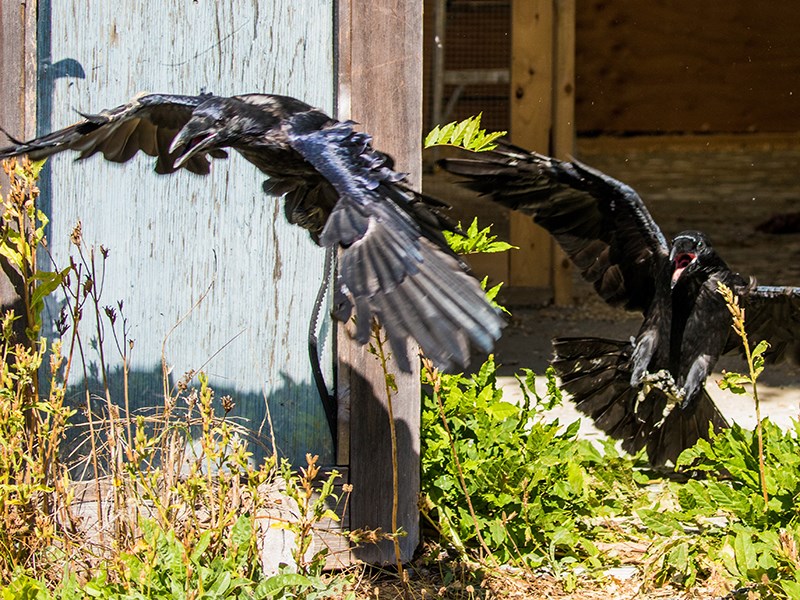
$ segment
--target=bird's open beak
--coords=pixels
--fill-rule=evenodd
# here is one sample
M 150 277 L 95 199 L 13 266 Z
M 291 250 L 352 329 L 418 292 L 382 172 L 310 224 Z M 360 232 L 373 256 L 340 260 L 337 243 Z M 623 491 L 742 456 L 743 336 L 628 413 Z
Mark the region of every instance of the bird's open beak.
M 218 132 L 214 131 L 208 131 L 196 133 L 191 131 L 188 127 L 184 127 L 173 140 L 169 148 L 170 155 L 177 154 L 173 163 L 175 170 L 179 168 L 195 155 L 208 149 L 214 146 L 218 136 Z
M 673 259 L 673 263 L 674 267 L 671 282 L 671 288 L 675 288 L 674 287 L 684 271 L 690 265 L 696 260 L 696 254 L 692 253 L 679 253 Z

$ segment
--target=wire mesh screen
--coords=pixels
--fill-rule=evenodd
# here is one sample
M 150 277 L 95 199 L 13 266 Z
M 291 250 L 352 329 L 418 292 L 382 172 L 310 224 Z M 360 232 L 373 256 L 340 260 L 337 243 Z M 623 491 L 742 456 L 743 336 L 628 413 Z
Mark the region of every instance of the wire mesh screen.
M 425 53 L 424 57 L 425 79 L 425 124 L 428 129 L 437 124 L 462 119 L 483 112 L 482 124 L 489 130 L 509 129 L 509 74 L 511 41 L 510 0 L 425 0 Z

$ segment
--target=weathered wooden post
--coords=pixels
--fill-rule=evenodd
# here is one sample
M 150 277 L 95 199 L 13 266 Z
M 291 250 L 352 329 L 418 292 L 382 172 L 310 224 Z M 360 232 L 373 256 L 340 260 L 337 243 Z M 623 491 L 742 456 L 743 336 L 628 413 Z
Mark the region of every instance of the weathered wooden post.
M 1 0 L 0 5 L 0 70 L 5 79 L 0 89 L 0 113 L 2 117 L 0 124 L 7 130 L 20 136 L 31 136 L 35 133 L 36 87 L 36 19 L 35 2 L 21 5 L 19 1 Z M 21 283 L 19 273 L 5 257 L 0 256 L 0 315 L 13 308 L 18 318 L 14 331 L 20 342 L 26 342 L 24 332 L 27 325 L 19 287 Z M 8 180 L 0 170 L 0 187 L 4 194 L 8 189 Z
M 215 164 L 207 178 L 181 173 L 162 178 L 153 172 L 153 160 L 143 155 L 121 167 L 96 158 L 78 165 L 67 154 L 54 157 L 41 182 L 50 219 L 49 248 L 56 264 L 66 264 L 71 251 L 69 233 L 81 218 L 84 243 L 111 249 L 103 274 L 104 302 L 112 306 L 122 299 L 130 337 L 136 341 L 129 366 L 131 408 L 162 405 L 162 359 L 168 366 L 170 383 L 189 370 L 205 370 L 218 396 L 230 394 L 236 402 L 236 414 L 248 418 L 254 430 L 263 424 L 268 402 L 280 453 L 299 466 L 306 452 L 321 455 L 320 464 L 338 464 L 354 484 L 350 527 L 391 528 L 392 471 L 383 375 L 376 360 L 340 334 L 337 357 L 333 324 L 326 318 L 321 335 L 323 369 L 330 383 L 338 363 L 340 415 L 339 455 L 334 457 L 331 437 L 308 363 L 307 334 L 315 293 L 324 272 L 324 254 L 301 229 L 286 223 L 281 202 L 261 192 L 262 175 L 234 153 L 227 162 Z M 194 94 L 204 89 L 222 95 L 260 91 L 292 95 L 334 114 L 337 93 L 340 117 L 355 118 L 419 185 L 421 134 L 422 0 L 402 0 L 390 10 L 379 0 L 275 0 L 262 6 L 240 0 L 225 3 L 147 3 L 147 10 L 121 11 L 99 0 L 40 0 L 34 4 L 0 0 L 1 64 L 9 79 L 4 82 L 5 110 L 1 124 L 19 138 L 65 126 L 78 118 L 74 110 L 97 111 L 118 105 L 142 90 Z M 400 484 L 399 525 L 408 535 L 401 542 L 404 558 L 410 558 L 418 541 L 419 439 L 420 386 L 418 373 L 398 375 L 399 393 L 393 398 L 399 434 Z M 362 550 L 358 556 L 377 563 L 394 560 L 391 544 Z M 90 340 L 95 329 L 90 311 L 84 311 L 83 336 Z M 88 352 L 84 371 L 91 378 L 101 358 Z M 110 357 L 106 369 L 119 374 L 119 359 Z M 58 298 L 49 307 L 58 311 Z
M 511 112 L 511 136 L 516 144 L 546 154 L 570 154 L 574 132 L 574 41 L 575 11 L 574 0 L 512 0 Z M 520 249 L 510 253 L 510 284 L 515 287 L 530 288 L 551 288 L 556 304 L 567 304 L 572 301 L 570 266 L 548 234 L 524 215 L 512 213 L 510 217 L 510 241 Z
M 422 0 L 396 0 L 390 10 L 383 0 L 341 0 L 339 4 L 339 118 L 353 118 L 374 136 L 376 146 L 393 155 L 400 171 L 409 172 L 411 183 L 419 186 L 421 174 L 422 102 Z M 340 461 L 350 465 L 350 481 L 353 485 L 350 514 L 350 528 L 380 527 L 385 531 L 391 531 L 392 487 L 391 450 L 384 378 L 378 361 L 341 332 L 339 338 L 340 392 L 349 405 L 348 443 L 342 443 Z M 410 374 L 396 373 L 398 392 L 392 399 L 398 436 L 399 488 L 398 524 L 408 534 L 400 541 L 404 559 L 410 559 L 419 539 L 418 525 L 420 394 L 418 361 L 412 361 L 414 372 Z M 391 542 L 357 549 L 356 556 L 368 562 L 393 562 L 394 552 Z

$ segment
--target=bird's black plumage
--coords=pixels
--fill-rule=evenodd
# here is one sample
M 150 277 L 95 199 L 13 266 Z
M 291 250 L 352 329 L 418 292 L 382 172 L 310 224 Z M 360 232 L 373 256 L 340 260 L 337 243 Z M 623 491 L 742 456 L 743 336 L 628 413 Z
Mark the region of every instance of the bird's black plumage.
M 83 121 L 39 138 L 0 149 L 0 159 L 25 154 L 36 160 L 67 150 L 77 151 L 81 160 L 100 152 L 109 161 L 126 162 L 140 151 L 156 158 L 155 171 L 166 175 L 182 168 L 200 175 L 209 174 L 211 158 L 227 158 L 226 148 L 234 149 L 268 177 L 263 190 L 284 197 L 286 218 L 305 228 L 319 245 L 340 248 L 334 316 L 346 321 L 354 311 L 357 317 L 356 340 L 366 344 L 373 315 L 383 323 L 396 360 L 403 370 L 410 370 L 405 340 L 414 338 L 439 368 L 452 371 L 468 364 L 470 345 L 487 354 L 499 336 L 504 323 L 462 261 L 448 247 L 441 231 L 450 225 L 435 209 L 446 206 L 411 190 L 389 156 L 372 148 L 370 135 L 355 130 L 353 122 L 341 122 L 296 99 L 287 96 L 251 94 L 230 97 L 148 94 L 96 115 L 83 115 Z
M 715 251 L 705 234 L 687 230 L 668 242 L 633 189 L 577 161 L 560 161 L 501 142 L 495 151 L 439 161 L 446 170 L 466 178 L 465 185 L 510 208 L 528 214 L 552 234 L 582 274 L 608 304 L 642 312 L 644 321 L 636 337 L 627 343 L 586 337 L 554 340 L 554 366 L 581 411 L 589 415 L 604 432 L 623 441 L 623 447 L 634 453 L 646 446 L 652 464 L 674 461 L 683 449 L 708 436 L 709 425 L 717 430 L 728 425 L 703 386 L 721 354 L 742 350 L 741 342 L 732 330 L 730 314 L 717 288 L 720 282 L 732 289 L 745 309 L 750 342 L 769 341 L 768 362 L 800 355 L 800 288 L 760 287 L 731 270 Z

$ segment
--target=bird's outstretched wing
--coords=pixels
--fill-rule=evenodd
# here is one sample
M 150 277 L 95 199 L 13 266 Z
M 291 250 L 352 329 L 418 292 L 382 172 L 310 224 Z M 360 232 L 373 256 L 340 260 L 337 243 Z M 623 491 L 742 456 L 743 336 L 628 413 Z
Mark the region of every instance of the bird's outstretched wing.
M 787 360 L 800 365 L 800 288 L 771 286 L 750 286 L 736 291 L 740 299 L 740 303 L 745 310 L 745 324 L 749 342 L 753 346 L 763 340 L 769 342 L 769 348 L 765 354 L 768 364 Z M 724 352 L 743 352 L 741 339 L 731 330 Z
M 194 109 L 211 95 L 186 96 L 182 95 L 150 94 L 137 96 L 128 103 L 93 115 L 82 115 L 84 119 L 65 128 L 27 142 L 20 142 L 11 138 L 14 144 L 0 149 L 0 159 L 26 154 L 33 160 L 39 160 L 67 150 L 79 152 L 79 159 L 87 158 L 99 152 L 109 161 L 126 162 L 140 151 L 157 158 L 155 170 L 162 174 L 174 172 L 174 156 L 169 153 L 170 144 L 178 132 L 191 117 Z M 209 173 L 210 162 L 209 155 L 218 158 L 224 158 L 228 155 L 220 149 L 207 153 L 198 153 L 181 166 L 194 173 L 204 175 Z
M 127 104 L 89 116 L 71 126 L 28 142 L 19 142 L 0 150 L 0 159 L 21 154 L 40 159 L 65 150 L 79 151 L 79 159 L 101 152 L 108 161 L 126 162 L 140 150 L 157 158 L 156 172 L 169 174 L 180 167 L 199 174 L 209 173 L 210 159 L 227 157 L 224 147 L 232 147 L 271 178 L 263 187 L 267 192 L 284 195 L 286 215 L 290 222 L 306 227 L 319 244 L 344 248 L 340 256 L 337 317 L 346 319 L 354 308 L 359 318 L 356 339 L 362 343 L 368 342 L 372 317 L 377 316 L 385 328 L 400 368 L 409 370 L 405 346 L 407 337 L 415 338 L 423 350 L 441 369 L 463 368 L 468 364 L 470 343 L 483 352 L 491 351 L 504 323 L 464 264 L 448 248 L 441 231 L 445 222 L 424 206 L 430 201 L 406 188 L 404 175 L 393 170 L 390 157 L 371 148 L 369 135 L 353 131 L 352 123 L 340 123 L 297 99 L 283 96 L 254 94 L 225 98 L 210 95 L 188 96 L 152 94 L 137 97 Z
M 668 243 L 634 189 L 575 160 L 566 162 L 531 152 L 501 141 L 495 150 L 473 154 L 468 158 L 443 159 L 438 163 L 447 171 L 466 178 L 464 185 L 510 208 L 531 215 L 535 221 L 551 233 L 586 279 L 606 302 L 633 310 L 646 311 L 653 297 L 655 276 L 668 259 Z
M 369 339 L 372 316 L 377 316 L 385 328 L 395 357 L 402 369 L 408 370 L 406 338 L 413 337 L 426 355 L 445 371 L 468 365 L 470 342 L 482 352 L 490 352 L 501 331 L 504 323 L 464 264 L 446 246 L 438 219 L 424 207 L 422 198 L 403 186 L 404 175 L 393 170 L 387 156 L 372 149 L 369 135 L 354 131 L 350 122 L 332 122 L 323 128 L 301 113 L 288 121 L 289 144 L 333 186 L 339 197 L 320 235 L 320 244 L 340 246 L 339 275 L 340 300 L 344 305 L 337 316 L 346 318 L 354 308 L 357 320 L 356 339 L 363 344 Z

